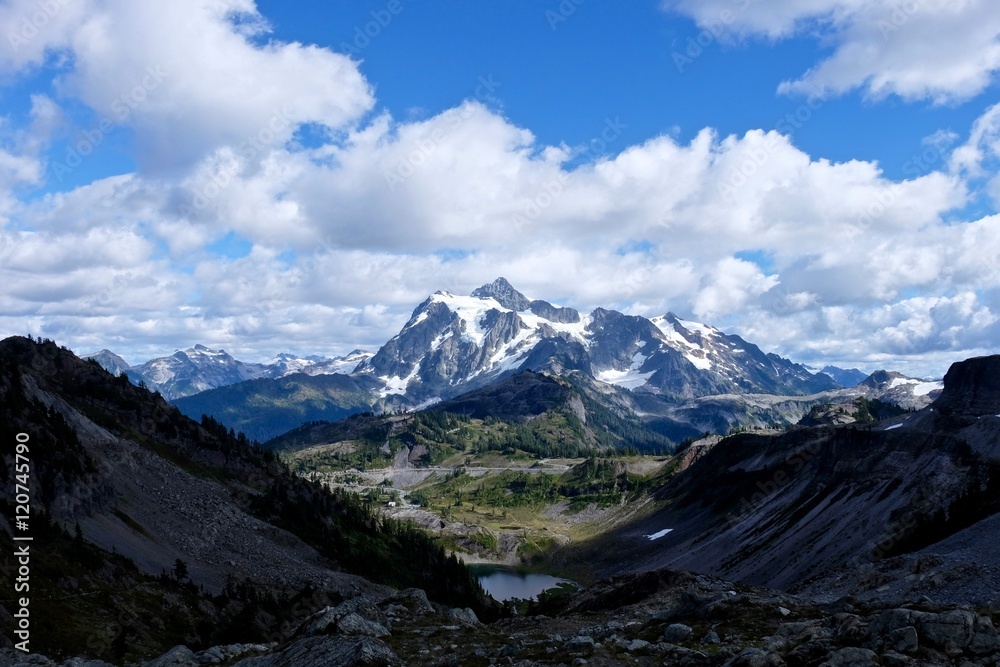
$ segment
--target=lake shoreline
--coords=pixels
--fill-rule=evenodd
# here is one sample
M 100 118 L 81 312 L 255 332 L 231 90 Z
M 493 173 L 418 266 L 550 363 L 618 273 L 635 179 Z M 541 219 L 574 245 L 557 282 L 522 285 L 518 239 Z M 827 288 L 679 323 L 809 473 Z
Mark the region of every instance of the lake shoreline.
M 544 591 L 571 586 L 582 590 L 582 585 L 575 581 L 547 574 L 528 571 L 521 567 L 502 565 L 477 564 L 469 566 L 469 570 L 488 594 L 499 602 L 514 599 L 536 600 Z

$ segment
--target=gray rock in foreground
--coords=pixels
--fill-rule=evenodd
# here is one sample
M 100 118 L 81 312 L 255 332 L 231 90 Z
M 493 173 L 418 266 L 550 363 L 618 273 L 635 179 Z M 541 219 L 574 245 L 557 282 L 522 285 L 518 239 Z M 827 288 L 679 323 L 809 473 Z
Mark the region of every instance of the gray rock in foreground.
M 349 667 L 367 665 L 387 666 L 403 665 L 403 663 L 387 645 L 378 639 L 367 637 L 358 638 L 346 637 L 311 637 L 296 642 L 276 653 L 244 659 L 233 667 Z

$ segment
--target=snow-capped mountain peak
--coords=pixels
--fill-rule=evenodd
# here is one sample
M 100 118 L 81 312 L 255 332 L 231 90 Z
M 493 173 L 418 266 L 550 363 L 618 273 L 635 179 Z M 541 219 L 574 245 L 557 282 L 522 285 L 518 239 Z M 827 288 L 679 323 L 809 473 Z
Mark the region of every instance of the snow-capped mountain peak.
M 214 350 L 200 344 L 184 350 L 178 350 L 168 357 L 153 359 L 139 366 L 130 368 L 126 373 L 135 381 L 141 381 L 163 394 L 168 400 L 217 387 L 266 376 L 266 368 L 260 364 L 245 363 L 237 360 L 223 350 Z
M 405 395 L 408 403 L 451 397 L 458 391 L 476 388 L 510 372 L 527 369 L 540 370 L 554 363 L 560 368 L 584 370 L 600 381 L 641 392 L 670 394 L 685 397 L 722 393 L 806 393 L 836 386 L 827 376 L 815 376 L 803 368 L 706 324 L 679 318 L 673 312 L 651 320 L 600 308 L 584 318 L 575 310 L 528 298 L 502 277 L 474 290 L 467 296 L 438 291 L 419 305 L 401 331 L 370 359 L 358 367 L 358 372 L 370 374 L 383 383 L 382 396 Z
M 515 289 L 502 277 L 464 296 L 442 291 L 436 292 L 418 306 L 400 332 L 370 359 L 359 366 L 358 371 L 372 374 L 384 383 L 382 395 L 403 394 L 431 399 L 453 394 L 453 386 L 478 386 L 505 373 L 523 367 L 533 350 L 544 340 L 559 341 L 559 345 L 575 342 L 581 346 L 587 343 L 587 321 L 571 308 L 558 307 L 542 300 L 531 300 Z
M 502 276 L 490 283 L 482 286 L 471 292 L 470 297 L 487 300 L 491 299 L 506 309 L 516 312 L 524 311 L 530 309 L 530 302 L 523 294 L 518 291 Z
M 678 399 L 719 394 L 766 393 L 782 395 L 812 393 L 837 386 L 827 375 L 819 375 L 706 324 L 680 318 L 671 312 L 651 319 L 600 308 L 585 317 L 574 309 L 527 297 L 501 277 L 463 296 L 439 290 L 419 304 L 401 330 L 374 354 L 357 350 L 345 356 L 332 359 L 283 353 L 257 365 L 239 361 L 224 351 L 198 345 L 125 371 L 136 381 L 141 380 L 170 399 L 250 379 L 282 377 L 297 372 L 311 375 L 341 373 L 364 376 L 382 386 L 376 393 L 411 406 L 447 398 L 490 383 L 507 374 L 523 370 L 546 370 L 559 373 L 579 371 L 605 383 L 646 394 L 660 394 Z

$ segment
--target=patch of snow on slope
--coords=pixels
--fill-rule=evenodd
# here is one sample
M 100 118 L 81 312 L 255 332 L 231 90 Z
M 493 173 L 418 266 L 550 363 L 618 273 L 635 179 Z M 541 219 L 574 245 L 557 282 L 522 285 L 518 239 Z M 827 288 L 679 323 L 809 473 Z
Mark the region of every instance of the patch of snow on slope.
M 492 298 L 483 298 L 455 295 L 445 292 L 438 292 L 433 295 L 432 299 L 443 303 L 465 323 L 465 329 L 462 335 L 462 340 L 473 343 L 478 347 L 482 347 L 487 332 L 481 327 L 481 321 L 489 310 L 508 311 Z
M 653 534 L 645 535 L 646 538 L 652 541 L 660 538 L 664 536 L 673 531 L 673 529 L 664 529 Z
M 894 424 L 882 430 L 886 431 L 893 430 L 899 428 L 903 426 L 903 424 Z
M 430 347 L 431 350 L 436 350 L 446 340 L 452 337 L 454 334 L 453 330 L 449 329 L 447 331 L 439 335 L 431 342 Z
M 708 370 L 712 368 L 712 363 L 709 359 L 695 356 L 690 353 L 685 353 L 685 358 L 697 368 L 700 370 Z
M 375 355 L 369 352 L 361 352 L 363 353 L 349 355 L 346 357 L 329 361 L 310 368 L 306 368 L 304 372 L 310 375 L 337 374 L 349 374 L 355 370 L 360 364 Z
M 419 366 L 415 365 L 413 370 L 406 378 L 382 376 L 379 379 L 385 383 L 385 387 L 379 391 L 379 395 L 383 398 L 389 395 L 405 395 L 409 382 L 418 374 Z
M 914 396 L 924 396 L 935 390 L 939 390 L 943 389 L 943 382 L 939 381 L 923 381 L 912 378 L 895 378 L 891 381 L 889 389 L 910 385 L 912 386 L 912 392 Z
M 713 328 L 697 322 L 682 320 L 678 318 L 678 323 L 687 330 L 693 333 L 698 333 L 705 337 L 709 337 L 715 335 L 716 330 Z
M 688 340 L 676 330 L 673 324 L 667 321 L 664 316 L 656 317 L 651 320 L 670 342 L 677 343 L 693 349 L 701 349 L 701 345 Z
M 411 322 L 407 323 L 403 330 L 411 328 L 415 326 L 421 322 L 427 319 L 428 315 L 426 310 L 424 310 Z
M 629 370 L 634 371 L 640 369 L 643 364 L 649 356 L 644 355 L 640 352 L 636 352 L 632 357 L 630 366 Z M 641 341 L 640 347 L 645 345 L 645 341 Z
M 574 339 L 586 345 L 590 343 L 586 329 L 591 320 L 589 316 L 581 316 L 581 320 L 576 323 L 566 323 L 551 321 L 541 317 L 529 311 L 518 312 L 518 316 L 526 326 L 532 329 L 537 329 L 544 324 L 561 333 L 567 334 Z
M 633 389 L 644 385 L 654 372 L 639 373 L 634 371 L 618 371 L 611 369 L 596 373 L 596 377 L 599 381 L 629 389 Z
M 642 386 L 655 372 L 650 372 L 642 373 L 638 372 L 648 357 L 640 352 L 636 352 L 632 357 L 630 367 L 626 370 L 621 371 L 612 369 L 601 371 L 596 374 L 596 378 L 603 382 L 630 389 Z M 646 343 L 642 340 L 640 347 Z
M 927 395 L 933 391 L 938 390 L 943 390 L 943 382 L 939 381 L 931 381 L 929 382 L 925 382 L 919 383 L 914 386 L 912 391 L 915 396 L 922 396 Z
M 484 371 L 504 372 L 512 369 L 519 365 L 533 344 L 538 342 L 537 330 L 529 329 L 522 329 L 512 340 L 505 344 L 493 355 L 485 366 L 472 375 L 474 376 Z M 532 345 L 527 345 L 527 350 L 519 351 L 529 340 L 534 341 Z

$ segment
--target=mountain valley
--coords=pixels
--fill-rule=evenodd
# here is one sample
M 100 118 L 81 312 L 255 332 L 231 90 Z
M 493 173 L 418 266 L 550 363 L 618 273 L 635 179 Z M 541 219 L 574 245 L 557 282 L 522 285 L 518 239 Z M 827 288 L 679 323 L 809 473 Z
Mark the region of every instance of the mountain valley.
M 627 409 L 629 395 L 583 374 L 556 375 L 524 370 L 419 411 L 356 414 L 338 422 L 309 422 L 259 447 L 207 416 L 199 426 L 157 396 L 49 343 L 15 338 L 0 342 L 5 438 L 30 431 L 38 491 L 33 525 L 46 553 L 40 565 L 67 572 L 46 586 L 76 586 L 77 596 L 38 599 L 35 618 L 58 619 L 59 632 L 41 620 L 35 638 L 52 657 L 75 655 L 114 661 L 148 659 L 180 643 L 150 665 L 421 664 L 487 665 L 509 657 L 515 664 L 688 664 L 692 665 L 987 664 L 1000 654 L 994 579 L 1000 565 L 992 549 L 1000 433 L 1000 356 L 953 364 L 938 400 L 918 412 L 862 396 L 810 408 L 810 425 L 690 439 L 678 445 Z M 526 564 L 570 577 L 586 587 L 498 605 L 482 597 L 462 560 Z M 9 648 L 2 650 L 0 664 L 21 664 Z M 153 609 L 172 609 L 160 623 Z
M 691 665 L 990 664 L 1000 653 L 994 579 L 1000 565 L 992 553 L 1000 424 L 1000 356 L 954 364 L 935 403 L 917 413 L 866 397 L 809 411 L 817 425 L 691 439 L 678 448 L 645 423 L 594 398 L 608 390 L 588 381 L 524 371 L 419 412 L 359 414 L 338 422 L 311 422 L 257 448 L 208 417 L 199 426 L 158 398 L 47 342 L 10 339 L 0 344 L 6 432 L 31 431 L 39 491 L 33 528 L 47 551 L 39 567 L 59 567 L 49 586 L 74 584 L 83 597 L 39 599 L 36 618 L 60 619 L 58 635 L 41 620 L 35 636 L 51 657 L 77 655 L 119 662 L 164 654 L 149 665 L 488 665 L 509 657 L 514 664 L 687 664 Z M 465 560 L 532 564 L 585 583 L 584 591 L 546 594 L 536 601 L 489 602 L 476 592 L 473 579 L 442 547 Z M 2 649 L 0 664 L 22 664 L 10 649 Z M 307 479 L 319 479 L 335 489 L 322 492 Z M 321 528 L 338 515 L 334 534 Z M 340 489 L 364 490 L 358 498 Z
M 888 650 L 875 641 L 883 608 L 917 601 L 929 585 L 942 594 L 924 614 L 992 604 L 959 582 L 959 573 L 993 576 L 949 542 L 980 545 L 997 508 L 986 502 L 993 484 L 991 401 L 979 391 L 993 371 L 956 363 L 943 385 L 881 370 L 846 388 L 832 378 L 857 379 L 850 371 L 813 372 L 709 326 L 667 316 L 649 319 L 598 309 L 588 316 L 522 295 L 501 278 L 463 297 L 438 292 L 419 306 L 399 334 L 374 354 L 354 353 L 346 361 L 280 355 L 270 364 L 248 364 L 201 346 L 134 368 L 106 349 L 85 364 L 50 342 L 10 339 L 1 344 L 10 428 L 29 429 L 33 420 L 52 424 L 51 451 L 71 444 L 72 471 L 54 475 L 45 461 L 39 468 L 47 539 L 79 589 L 91 596 L 105 590 L 121 609 L 95 633 L 58 634 L 43 624 L 38 632 L 54 657 L 80 654 L 111 661 L 166 652 L 172 640 L 188 647 L 162 656 L 173 664 L 201 664 L 214 646 L 232 663 L 282 664 L 303 650 L 329 656 L 330 664 L 491 664 L 497 657 L 527 655 L 522 664 L 547 664 L 563 655 L 610 664 L 742 664 L 740 655 L 794 664 L 799 640 L 745 641 L 741 633 L 783 633 L 785 611 L 823 625 L 833 621 L 823 606 L 852 595 L 867 637 L 857 650 Z M 583 591 L 554 590 L 533 601 L 488 599 L 463 561 L 548 572 L 583 584 Z M 443 626 L 464 634 L 461 662 L 449 661 L 409 636 L 435 637 Z M 698 601 L 731 593 L 742 601 L 705 626 Z M 104 608 L 94 604 L 55 604 L 48 613 L 73 623 Z M 169 628 L 154 622 L 150 609 L 174 600 Z M 624 608 L 636 620 L 617 622 Z M 824 643 L 827 658 L 841 649 Z M 675 604 L 671 616 L 654 609 Z M 961 396 L 975 394 L 972 409 Z

